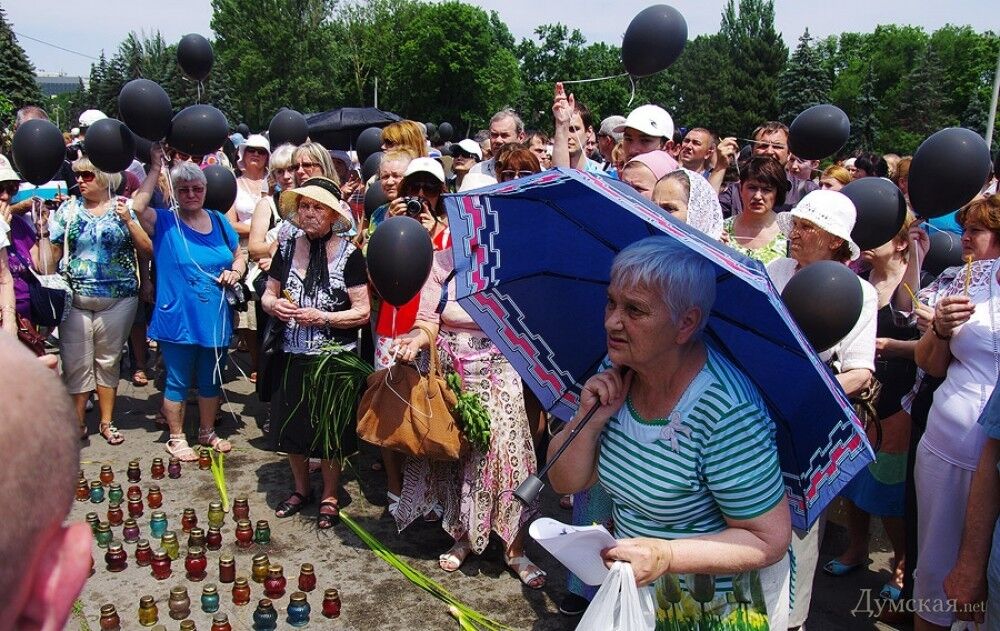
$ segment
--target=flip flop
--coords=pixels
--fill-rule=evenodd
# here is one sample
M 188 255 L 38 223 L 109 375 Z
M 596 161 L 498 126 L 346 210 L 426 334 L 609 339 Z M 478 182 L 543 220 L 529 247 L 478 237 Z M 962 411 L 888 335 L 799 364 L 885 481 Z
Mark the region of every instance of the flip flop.
M 143 369 L 137 369 L 132 376 L 132 384 L 138 387 L 142 387 L 147 386 L 149 382 L 148 377 Z
M 865 566 L 869 565 L 873 562 L 870 559 L 865 562 L 851 565 L 845 564 L 837 559 L 834 559 L 823 565 L 823 571 L 832 576 L 839 577 L 849 574 Z
M 898 602 L 901 597 L 901 589 L 891 583 L 886 583 L 881 589 L 879 594 L 880 598 L 890 600 L 893 602 Z

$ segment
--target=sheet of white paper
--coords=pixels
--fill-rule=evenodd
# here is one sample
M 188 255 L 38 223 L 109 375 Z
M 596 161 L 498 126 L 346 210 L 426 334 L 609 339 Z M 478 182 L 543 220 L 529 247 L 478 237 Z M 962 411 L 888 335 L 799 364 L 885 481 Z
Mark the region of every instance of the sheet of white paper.
M 600 585 L 609 572 L 601 557 L 602 550 L 616 546 L 616 540 L 603 525 L 577 526 L 566 524 L 550 518 L 541 518 L 534 521 L 529 528 L 529 535 L 587 585 Z

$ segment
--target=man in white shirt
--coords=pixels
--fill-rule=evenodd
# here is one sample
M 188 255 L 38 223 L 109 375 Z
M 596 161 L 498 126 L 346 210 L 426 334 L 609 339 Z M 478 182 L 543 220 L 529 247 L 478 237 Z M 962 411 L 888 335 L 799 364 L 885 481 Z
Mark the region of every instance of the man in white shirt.
M 494 157 L 503 145 L 513 142 L 523 143 L 525 139 L 525 130 L 523 121 L 513 109 L 505 108 L 494 115 L 491 120 L 489 128 L 490 134 L 490 147 Z M 470 170 L 470 174 L 475 173 L 481 173 L 493 178 L 497 178 L 495 158 L 491 157 L 490 159 L 478 163 Z

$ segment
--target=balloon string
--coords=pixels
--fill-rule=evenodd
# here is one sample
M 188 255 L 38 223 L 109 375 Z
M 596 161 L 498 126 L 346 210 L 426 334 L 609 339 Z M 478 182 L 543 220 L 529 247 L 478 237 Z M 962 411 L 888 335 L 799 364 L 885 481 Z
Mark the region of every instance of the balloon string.
M 617 78 L 625 76 L 629 76 L 628 73 L 622 73 L 620 74 L 607 76 L 605 77 L 585 79 L 575 80 L 569 80 L 560 82 L 564 84 L 571 84 L 592 82 L 601 81 Z
M 628 74 L 631 86 L 631 91 L 630 98 L 626 106 L 626 110 L 629 106 L 630 108 L 635 98 L 636 90 L 635 78 L 631 75 Z
M 202 85 L 203 87 L 202 81 L 199 80 L 197 86 L 197 99 L 196 103 L 200 103 L 202 96 Z

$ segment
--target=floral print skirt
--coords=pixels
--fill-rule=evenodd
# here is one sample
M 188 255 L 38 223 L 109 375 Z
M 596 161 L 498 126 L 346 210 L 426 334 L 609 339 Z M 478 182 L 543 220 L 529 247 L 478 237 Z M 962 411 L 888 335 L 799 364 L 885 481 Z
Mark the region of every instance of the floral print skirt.
M 488 338 L 481 331 L 451 331 L 443 329 L 436 340 L 443 374 L 456 370 L 461 377 L 464 389 L 474 392 L 480 397 L 491 418 L 490 448 L 486 453 L 472 448 L 458 461 L 433 461 L 409 457 L 404 467 L 404 478 L 401 497 L 395 517 L 400 530 L 439 505 L 443 507 L 442 528 L 457 541 L 467 537 L 474 552 L 480 555 L 487 546 L 493 531 L 509 546 L 521 526 L 531 519 L 538 507 L 525 508 L 512 494 L 519 484 L 536 471 L 536 460 L 524 404 L 521 380 L 512 367 Z

